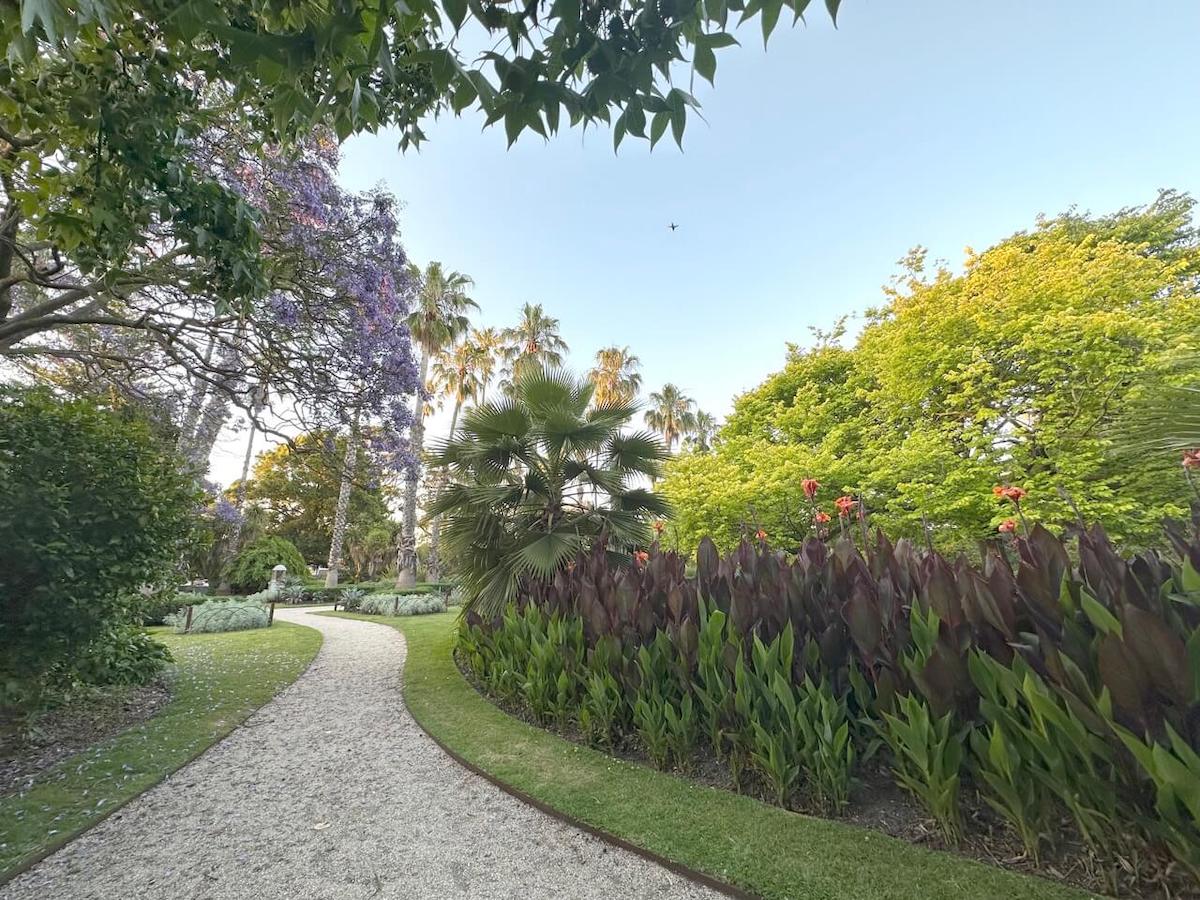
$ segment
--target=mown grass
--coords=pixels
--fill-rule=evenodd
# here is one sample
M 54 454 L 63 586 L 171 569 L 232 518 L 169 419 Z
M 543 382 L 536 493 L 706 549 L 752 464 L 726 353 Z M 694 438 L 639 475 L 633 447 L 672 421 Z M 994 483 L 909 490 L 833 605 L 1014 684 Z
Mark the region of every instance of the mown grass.
M 763 897 L 820 900 L 1001 898 L 1075 898 L 1089 895 L 1064 886 L 916 846 L 870 830 L 793 813 L 729 792 L 710 788 L 581 747 L 511 717 L 480 696 L 464 679 L 451 658 L 456 612 L 408 618 L 373 617 L 350 613 L 322 613 L 392 625 L 404 633 L 409 647 L 404 679 L 406 703 L 422 727 L 473 765 L 568 816 L 676 862 Z
M 315 629 L 277 621 L 272 628 L 224 633 L 175 635 L 165 628 L 150 629 L 169 647 L 174 657 L 171 699 L 157 715 L 97 746 L 61 761 L 39 777 L 30 790 L 0 798 L 0 883 L 28 864 L 63 844 L 191 760 L 227 734 L 301 674 L 319 650 L 322 636 Z

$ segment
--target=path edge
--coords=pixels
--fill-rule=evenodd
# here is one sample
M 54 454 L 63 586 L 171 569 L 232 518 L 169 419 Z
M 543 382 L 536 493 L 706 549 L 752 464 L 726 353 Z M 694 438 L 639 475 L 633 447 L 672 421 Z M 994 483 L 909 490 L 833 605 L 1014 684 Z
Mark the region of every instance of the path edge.
M 117 803 L 93 821 L 82 827 L 63 836 L 61 840 L 54 842 L 43 851 L 39 851 L 6 873 L 0 873 L 0 888 L 27 872 L 49 857 L 102 823 L 110 817 L 161 784 L 167 779 L 193 762 L 209 750 L 218 746 L 229 738 L 250 718 L 271 703 L 306 675 L 319 656 L 324 646 L 324 635 L 317 628 L 299 623 L 291 623 L 316 630 L 322 639 L 317 651 L 296 678 L 284 685 L 261 704 L 249 712 L 244 718 L 218 739 L 196 751 L 175 768 L 165 772 L 141 791 Z
M 509 784 L 493 774 L 466 759 L 427 728 L 408 702 L 408 639 L 401 626 L 383 622 L 373 623 L 393 628 L 401 637 L 405 644 L 404 680 L 402 693 L 408 713 L 423 733 L 460 766 L 490 783 L 506 794 L 560 822 L 585 833 L 609 845 L 632 853 L 645 860 L 660 866 L 694 883 L 738 900 L 762 900 L 760 896 L 647 849 L 575 817 Z M 454 665 L 456 675 L 469 685 L 458 666 Z

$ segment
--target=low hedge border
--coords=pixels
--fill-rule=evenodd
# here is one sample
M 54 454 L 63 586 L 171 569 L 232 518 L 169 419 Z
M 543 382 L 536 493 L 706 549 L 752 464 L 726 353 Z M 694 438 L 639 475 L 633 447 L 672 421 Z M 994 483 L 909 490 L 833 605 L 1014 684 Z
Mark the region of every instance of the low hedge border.
M 1077 889 L 925 848 L 848 824 L 801 815 L 600 753 L 515 719 L 484 698 L 467 682 L 452 658 L 456 612 L 414 618 L 373 617 L 350 613 L 318 613 L 390 625 L 405 635 L 408 647 L 404 676 L 404 697 L 417 724 L 458 762 L 518 798 L 612 844 L 630 850 L 730 895 L 813 900 L 908 900 L 964 900 L 990 898 L 1050 900 L 1091 896 Z

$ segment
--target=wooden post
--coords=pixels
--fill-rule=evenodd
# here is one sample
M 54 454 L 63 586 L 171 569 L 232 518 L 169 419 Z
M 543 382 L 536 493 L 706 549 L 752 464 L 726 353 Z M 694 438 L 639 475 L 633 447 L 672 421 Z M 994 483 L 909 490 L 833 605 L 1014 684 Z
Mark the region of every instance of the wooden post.
M 275 610 L 276 603 L 275 599 L 271 599 L 268 622 L 268 627 L 272 627 Z
M 186 611 L 186 616 L 184 632 L 186 633 L 190 631 L 193 615 L 193 606 L 189 604 Z
M 393 611 L 393 616 L 396 616 L 398 614 L 399 594 L 394 598 Z

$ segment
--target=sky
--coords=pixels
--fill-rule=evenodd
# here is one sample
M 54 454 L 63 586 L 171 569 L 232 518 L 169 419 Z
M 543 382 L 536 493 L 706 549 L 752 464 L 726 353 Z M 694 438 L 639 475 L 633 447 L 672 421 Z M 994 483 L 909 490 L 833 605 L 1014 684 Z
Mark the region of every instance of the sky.
M 757 20 L 736 32 L 742 45 L 718 52 L 716 86 L 693 85 L 705 121 L 691 117 L 681 151 L 665 138 L 655 150 L 628 138 L 614 155 L 610 131 L 565 129 L 548 141 L 528 132 L 509 150 L 501 127 L 483 130 L 479 114 L 444 117 L 425 126 L 429 140 L 419 152 L 399 152 L 395 133 L 359 136 L 344 144 L 339 178 L 352 191 L 383 185 L 400 197 L 403 241 L 410 258 L 422 265 L 433 259 L 473 277 L 480 325 L 509 325 L 525 302 L 541 303 L 560 322 L 573 369 L 586 371 L 598 347 L 627 344 L 641 360 L 645 391 L 672 381 L 718 418 L 729 412 L 734 398 L 783 366 L 787 342 L 807 344 L 811 327 L 825 329 L 878 303 L 899 259 L 915 244 L 958 267 L 968 246 L 980 249 L 1071 206 L 1102 213 L 1152 200 L 1160 187 L 1200 193 L 1200 2 L 1179 0 L 1140 4 L 1076 0 L 985 2 L 844 0 L 835 29 L 818 1 L 794 30 L 781 23 L 764 51 Z M 244 439 L 225 437 L 213 457 L 214 475 L 226 484 L 239 474 Z M 444 411 L 430 427 L 435 434 L 449 423 Z

